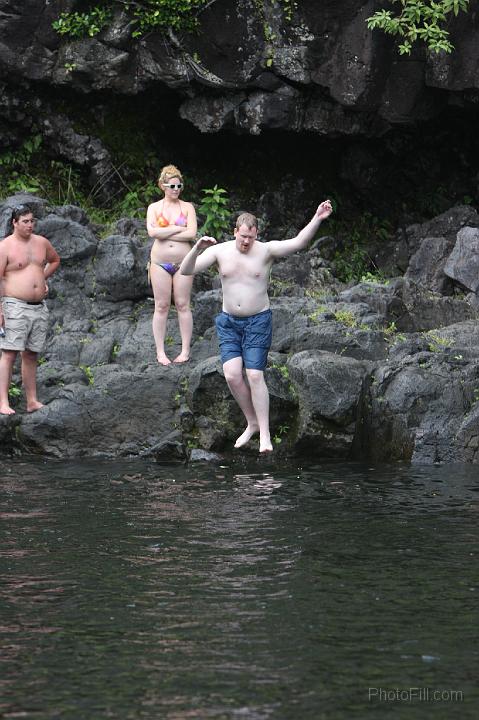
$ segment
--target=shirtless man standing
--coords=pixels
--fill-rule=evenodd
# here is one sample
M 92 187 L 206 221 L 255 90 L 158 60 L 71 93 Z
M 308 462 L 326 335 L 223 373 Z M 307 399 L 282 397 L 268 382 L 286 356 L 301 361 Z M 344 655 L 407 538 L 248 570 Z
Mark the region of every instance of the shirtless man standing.
M 34 217 L 28 206 L 24 205 L 13 208 L 11 221 L 14 231 L 0 243 L 0 348 L 2 352 L 0 360 L 0 414 L 10 415 L 16 412 L 10 407 L 8 392 L 11 380 L 13 367 L 17 354 L 21 351 L 22 363 L 22 381 L 25 391 L 27 412 L 33 412 L 44 406 L 37 400 L 36 379 L 37 355 L 43 349 L 48 328 L 48 311 L 44 299 L 48 293 L 47 279 L 55 272 L 61 259 L 47 238 L 33 233 Z
M 332 213 L 331 201 L 327 200 L 320 204 L 313 218 L 294 238 L 282 241 L 256 242 L 258 222 L 254 215 L 244 213 L 238 217 L 234 233 L 235 239 L 218 245 L 214 238 L 206 236 L 199 239 L 180 264 L 180 273 L 187 275 L 196 274 L 217 263 L 223 289 L 223 311 L 215 318 L 225 378 L 232 394 L 245 416 L 247 427 L 234 443 L 236 448 L 243 447 L 258 431 L 260 436 L 260 453 L 272 452 L 269 425 L 269 394 L 264 378 L 264 371 L 272 338 L 272 318 L 268 293 L 268 284 L 271 266 L 276 259 L 284 257 L 306 248 L 315 235 L 322 221 Z M 242 374 L 245 367 L 247 382 Z

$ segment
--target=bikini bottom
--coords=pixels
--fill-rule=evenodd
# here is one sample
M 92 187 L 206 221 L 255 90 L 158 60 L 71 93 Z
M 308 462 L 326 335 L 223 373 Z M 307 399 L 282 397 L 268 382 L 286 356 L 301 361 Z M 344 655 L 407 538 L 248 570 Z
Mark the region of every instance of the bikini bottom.
M 163 263 L 159 263 L 155 262 L 154 264 L 162 268 L 173 277 L 180 267 L 180 263 L 169 263 L 171 262 Z M 147 262 L 148 281 L 151 285 L 151 277 L 150 272 L 151 262 Z

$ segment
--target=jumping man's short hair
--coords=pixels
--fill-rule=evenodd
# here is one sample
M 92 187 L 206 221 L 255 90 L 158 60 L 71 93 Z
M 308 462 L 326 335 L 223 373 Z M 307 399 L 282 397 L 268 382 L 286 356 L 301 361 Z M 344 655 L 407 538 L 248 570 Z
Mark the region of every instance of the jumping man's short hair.
M 258 220 L 253 214 L 245 212 L 239 215 L 236 221 L 236 229 L 238 230 L 243 225 L 247 225 L 245 226 L 249 229 L 255 228 L 258 229 Z

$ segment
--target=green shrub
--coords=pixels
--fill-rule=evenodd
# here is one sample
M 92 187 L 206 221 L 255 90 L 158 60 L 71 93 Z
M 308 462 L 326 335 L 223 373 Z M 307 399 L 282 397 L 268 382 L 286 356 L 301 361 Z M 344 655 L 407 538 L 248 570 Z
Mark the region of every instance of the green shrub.
M 367 251 L 366 247 L 372 243 L 376 244 L 390 239 L 392 235 L 392 229 L 390 224 L 387 220 L 378 218 L 370 213 L 365 212 L 352 223 L 334 220 L 330 222 L 330 234 L 342 238 L 343 249 L 336 252 L 333 259 L 335 274 L 343 282 L 359 281 L 364 277 L 369 277 L 372 273 L 379 274 L 378 269 Z
M 204 196 L 198 210 L 199 214 L 205 218 L 203 223 L 199 230 L 200 235 L 210 235 L 219 240 L 229 228 L 230 224 L 230 216 L 229 203 L 226 190 L 215 185 L 213 188 L 205 188 L 201 190 Z
M 87 36 L 93 37 L 101 31 L 112 19 L 112 10 L 110 4 L 104 7 L 95 6 L 83 13 L 76 12 L 62 13 L 59 18 L 52 23 L 52 27 L 61 35 L 67 35 L 73 38 L 79 38 Z
M 381 29 L 386 33 L 400 38 L 398 49 L 400 54 L 410 54 L 413 44 L 418 41 L 422 42 L 431 50 L 437 53 L 441 52 L 452 53 L 453 47 L 449 39 L 449 32 L 444 28 L 452 12 L 456 17 L 459 12 L 468 10 L 469 0 L 388 0 L 392 4 L 400 6 L 395 14 L 392 10 L 381 9 L 366 20 L 369 29 Z
M 12 382 L 9 387 L 8 394 L 9 398 L 17 398 L 21 396 L 22 392 L 21 388 L 17 386 L 14 382 Z
M 64 12 L 51 24 L 57 33 L 74 38 L 93 37 L 100 32 L 111 22 L 115 8 L 127 13 L 131 21 L 132 29 L 131 33 L 132 37 L 140 37 L 145 33 L 157 29 L 167 30 L 171 29 L 186 32 L 193 32 L 198 26 L 198 14 L 210 4 L 212 0 L 139 0 L 130 3 L 123 0 L 111 0 L 102 6 L 98 4 L 90 4 L 89 8 L 82 12 Z

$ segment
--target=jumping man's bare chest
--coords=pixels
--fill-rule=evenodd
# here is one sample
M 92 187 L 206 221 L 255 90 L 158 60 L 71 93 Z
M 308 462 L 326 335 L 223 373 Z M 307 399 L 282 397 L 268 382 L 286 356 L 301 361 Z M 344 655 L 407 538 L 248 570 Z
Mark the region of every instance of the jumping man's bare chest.
M 234 280 L 246 282 L 263 281 L 269 276 L 269 265 L 255 258 L 245 256 L 238 258 L 228 258 L 221 262 L 220 271 L 221 277 L 225 280 Z

